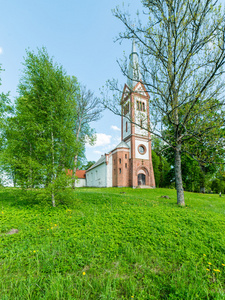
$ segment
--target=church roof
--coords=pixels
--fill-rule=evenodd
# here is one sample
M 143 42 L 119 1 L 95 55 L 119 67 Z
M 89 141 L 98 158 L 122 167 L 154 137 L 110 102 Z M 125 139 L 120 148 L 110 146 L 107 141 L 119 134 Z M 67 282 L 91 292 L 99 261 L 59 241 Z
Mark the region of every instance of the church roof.
M 116 147 L 115 149 L 120 148 L 128 148 L 129 149 L 130 148 L 128 144 L 123 141 L 121 141 Z
M 99 160 L 86 171 L 87 172 L 101 164 L 105 162 L 106 158 L 105 159 L 105 155 L 102 155 Z
M 75 176 L 79 179 L 85 179 L 85 176 L 86 170 L 78 170 L 77 168 Z M 66 172 L 67 175 L 71 177 L 72 177 L 73 171 L 71 169 L 67 169 Z
M 80 179 L 85 179 L 85 176 L 86 170 L 76 170 L 76 176 Z
M 132 50 L 130 56 L 129 55 L 130 60 L 128 72 L 128 79 L 127 84 L 133 91 L 133 89 L 139 81 L 140 83 L 141 78 L 140 67 L 139 68 L 138 54 L 136 50 L 135 38 L 134 40 L 133 38 L 132 46 Z

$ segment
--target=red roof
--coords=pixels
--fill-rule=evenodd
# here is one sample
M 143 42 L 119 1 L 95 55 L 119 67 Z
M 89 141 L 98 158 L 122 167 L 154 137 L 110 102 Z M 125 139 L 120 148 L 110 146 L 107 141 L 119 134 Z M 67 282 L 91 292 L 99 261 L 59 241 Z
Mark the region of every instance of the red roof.
M 86 171 L 84 170 L 76 170 L 76 177 L 80 179 L 85 179 L 86 177 Z M 67 175 L 72 176 L 72 170 L 68 169 L 67 171 Z
M 86 177 L 86 171 L 84 170 L 77 170 L 76 172 L 76 176 L 81 179 L 85 179 Z

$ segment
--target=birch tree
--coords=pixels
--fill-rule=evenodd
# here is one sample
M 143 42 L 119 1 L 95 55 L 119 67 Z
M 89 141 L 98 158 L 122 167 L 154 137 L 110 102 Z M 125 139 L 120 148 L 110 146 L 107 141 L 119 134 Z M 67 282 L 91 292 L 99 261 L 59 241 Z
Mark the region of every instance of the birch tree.
M 18 182 L 20 186 L 29 187 L 37 187 L 44 186 L 48 192 L 54 207 L 56 203 L 57 188 L 66 186 L 65 178 L 66 174 L 65 169 L 70 167 L 71 158 L 77 146 L 73 130 L 76 106 L 76 102 L 72 95 L 65 72 L 62 67 L 53 62 L 53 58 L 50 58 L 45 48 L 38 50 L 37 54 L 31 51 L 27 51 L 27 55 L 24 61 L 24 67 L 18 88 L 19 96 L 16 100 L 15 110 L 16 110 L 15 116 L 9 119 L 7 131 L 8 145 L 6 152 L 9 164 L 16 170 Z
M 225 58 L 225 16 L 218 0 L 143 0 L 143 15 L 139 14 L 135 25 L 129 14 L 117 8 L 113 11 L 115 17 L 119 19 L 125 26 L 125 32 L 120 33 L 118 37 L 119 41 L 126 39 L 135 39 L 139 47 L 142 81 L 150 95 L 151 119 L 151 125 L 150 132 L 161 138 L 168 147 L 172 147 L 175 158 L 175 175 L 177 195 L 177 204 L 185 206 L 182 180 L 181 165 L 181 151 L 192 151 L 189 142 L 199 145 L 206 150 L 212 147 L 216 151 L 223 148 L 223 140 L 218 130 L 224 126 L 224 83 L 223 79 Z M 118 62 L 124 75 L 129 76 L 127 63 Z M 110 90 L 119 91 L 119 86 L 112 80 L 109 84 Z M 106 103 L 114 112 L 119 113 L 119 109 L 112 105 L 115 100 L 111 103 Z M 197 153 L 190 153 L 197 159 Z M 163 123 L 163 129 L 158 125 Z

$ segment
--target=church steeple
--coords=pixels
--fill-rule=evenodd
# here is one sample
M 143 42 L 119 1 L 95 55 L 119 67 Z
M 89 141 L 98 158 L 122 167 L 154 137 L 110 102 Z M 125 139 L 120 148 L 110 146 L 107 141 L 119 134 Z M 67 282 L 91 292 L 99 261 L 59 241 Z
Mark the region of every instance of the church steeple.
M 141 80 L 141 76 L 139 64 L 138 58 L 138 54 L 136 50 L 135 38 L 134 40 L 133 38 L 132 46 L 132 50 L 130 55 L 129 58 L 130 59 L 128 73 L 128 79 L 127 83 L 129 87 L 133 90 L 133 89 L 137 83 Z

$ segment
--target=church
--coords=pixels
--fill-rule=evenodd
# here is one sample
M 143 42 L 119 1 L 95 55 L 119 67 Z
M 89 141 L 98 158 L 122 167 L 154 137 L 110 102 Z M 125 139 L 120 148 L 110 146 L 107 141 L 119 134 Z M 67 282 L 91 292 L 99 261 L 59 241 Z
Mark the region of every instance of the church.
M 86 180 L 85 185 L 91 187 L 136 187 L 140 186 L 145 187 L 155 187 L 154 171 L 153 171 L 151 147 L 151 134 L 145 129 L 150 127 L 149 108 L 149 95 L 141 80 L 141 76 L 138 59 L 138 54 L 136 50 L 135 40 L 133 40 L 128 73 L 128 80 L 124 87 L 121 103 L 122 114 L 121 119 L 121 141 L 115 149 L 101 156 L 99 160 L 85 172 Z

